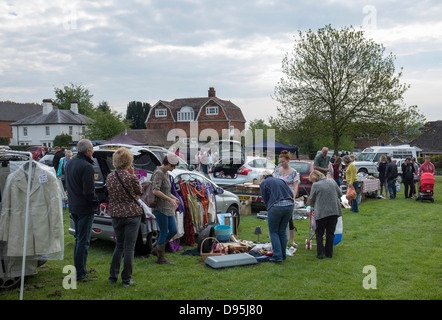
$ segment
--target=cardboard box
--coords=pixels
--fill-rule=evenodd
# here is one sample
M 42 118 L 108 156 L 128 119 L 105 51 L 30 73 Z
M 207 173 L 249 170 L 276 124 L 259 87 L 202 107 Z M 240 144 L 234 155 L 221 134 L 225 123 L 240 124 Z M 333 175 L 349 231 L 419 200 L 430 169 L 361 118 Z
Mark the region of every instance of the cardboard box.
M 241 201 L 240 215 L 250 215 L 252 214 L 252 210 L 251 205 L 252 205 L 252 201 L 248 200 L 249 201 Z

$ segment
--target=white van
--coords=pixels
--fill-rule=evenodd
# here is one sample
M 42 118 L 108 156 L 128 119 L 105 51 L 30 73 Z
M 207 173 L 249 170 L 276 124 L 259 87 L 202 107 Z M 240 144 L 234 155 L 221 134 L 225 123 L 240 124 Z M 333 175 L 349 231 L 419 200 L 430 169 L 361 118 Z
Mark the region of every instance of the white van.
M 388 146 L 376 146 L 370 147 L 365 149 L 359 154 L 354 163 L 358 171 L 358 173 L 361 172 L 372 175 L 378 177 L 377 165 L 382 155 L 391 157 L 393 161 L 401 159 L 404 159 L 409 156 L 417 158 L 417 153 L 423 150 L 422 149 L 408 145 L 404 145 L 394 146 L 390 145 Z

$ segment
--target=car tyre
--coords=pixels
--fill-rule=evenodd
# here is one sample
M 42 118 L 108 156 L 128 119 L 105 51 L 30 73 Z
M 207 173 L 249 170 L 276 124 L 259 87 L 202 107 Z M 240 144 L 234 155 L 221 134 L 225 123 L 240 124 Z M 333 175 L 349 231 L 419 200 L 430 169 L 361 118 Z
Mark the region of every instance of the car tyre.
M 232 213 L 230 214 L 234 217 L 237 217 L 237 226 L 239 226 L 240 222 L 240 214 L 239 210 L 236 206 L 232 205 L 227 209 L 227 213 Z

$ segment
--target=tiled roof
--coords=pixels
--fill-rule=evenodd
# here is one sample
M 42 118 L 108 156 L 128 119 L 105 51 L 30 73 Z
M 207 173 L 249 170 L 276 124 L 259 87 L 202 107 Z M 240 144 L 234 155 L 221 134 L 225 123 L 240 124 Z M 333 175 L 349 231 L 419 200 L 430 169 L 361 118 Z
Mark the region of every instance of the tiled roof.
M 47 114 L 43 114 L 43 111 L 40 111 L 32 115 L 26 117 L 11 124 L 11 126 L 26 125 L 34 125 L 57 124 L 74 124 L 78 125 L 85 124 L 90 121 L 94 121 L 92 119 L 84 115 L 75 113 L 72 110 L 54 109 Z
M 38 104 L 29 104 L 10 102 L 0 102 L 0 121 L 7 121 L 12 122 L 17 121 L 26 117 L 30 115 L 36 114 L 37 112 L 42 111 L 42 105 Z
M 195 117 L 198 114 L 202 106 L 206 105 L 210 100 L 212 100 L 222 107 L 225 113 L 228 120 L 241 121 L 246 121 L 242 113 L 241 109 L 230 101 L 220 99 L 216 97 L 202 97 L 200 98 L 190 98 L 176 99 L 168 103 L 171 109 L 174 114 L 175 120 L 177 117 L 177 112 L 183 107 L 187 106 L 192 107 L 195 113 Z
M 419 148 L 423 149 L 423 152 L 438 152 L 436 153 L 442 152 L 442 145 L 440 142 L 442 138 L 442 121 L 441 120 L 437 121 L 433 121 L 427 122 L 422 130 L 423 131 L 422 135 L 417 138 L 410 143 L 410 145 L 419 147 Z

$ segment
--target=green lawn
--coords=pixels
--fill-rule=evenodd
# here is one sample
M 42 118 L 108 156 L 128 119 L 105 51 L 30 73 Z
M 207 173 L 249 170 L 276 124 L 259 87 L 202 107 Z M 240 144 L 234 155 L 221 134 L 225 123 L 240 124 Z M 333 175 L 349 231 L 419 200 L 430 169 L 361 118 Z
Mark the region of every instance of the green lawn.
M 304 242 L 309 232 L 309 220 L 294 221 L 298 231 L 294 239 L 300 245 L 294 256 L 279 264 L 266 262 L 251 266 L 235 267 L 220 270 L 207 267 L 198 256 L 183 255 L 179 252 L 167 255 L 174 265 L 157 265 L 154 257 L 135 259 L 133 277 L 135 285 L 124 289 L 120 282 L 115 285 L 108 285 L 107 278 L 114 244 L 101 241 L 92 243 L 89 253 L 88 266 L 93 272 L 92 276 L 98 277 L 97 281 L 77 284 L 77 289 L 63 289 L 64 266 L 72 264 L 74 238 L 66 232 L 69 225 L 67 212 L 65 212 L 65 259 L 61 261 L 50 261 L 39 268 L 38 274 L 27 279 L 24 290 L 24 300 L 138 300 L 142 299 L 181 300 L 302 300 L 307 299 L 406 300 L 410 299 L 425 300 L 441 299 L 442 270 L 441 265 L 442 250 L 441 246 L 442 224 L 442 178 L 437 178 L 435 192 L 435 203 L 416 201 L 404 198 L 403 192 L 399 192 L 397 200 L 368 199 L 361 203 L 359 213 L 352 213 L 348 209 L 344 210 L 343 222 L 344 226 L 343 241 L 335 247 L 333 259 L 316 260 L 316 246 L 313 251 L 304 250 Z M 258 237 L 253 234 L 256 226 L 261 226 L 263 233 L 260 237 L 260 242 L 268 242 L 267 222 L 252 216 L 242 216 L 238 234 L 241 239 L 256 241 Z M 19 300 L 19 289 L 0 292 L 0 300 Z M 364 289 L 364 278 L 376 276 L 376 289 Z M 365 266 L 373 266 L 369 273 L 364 273 Z

